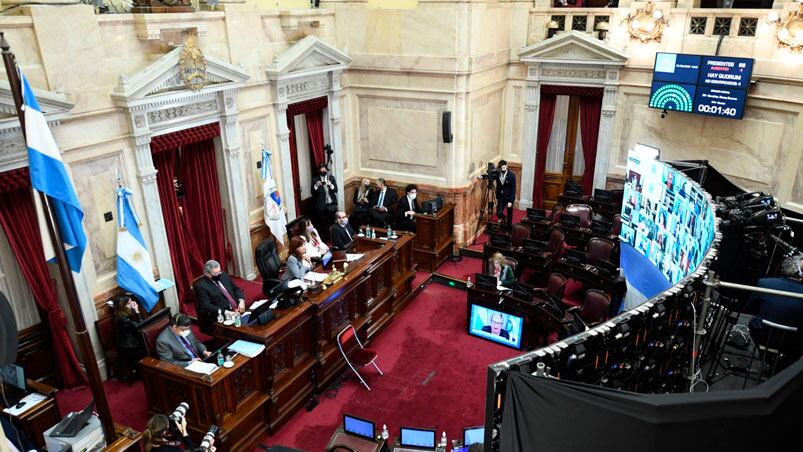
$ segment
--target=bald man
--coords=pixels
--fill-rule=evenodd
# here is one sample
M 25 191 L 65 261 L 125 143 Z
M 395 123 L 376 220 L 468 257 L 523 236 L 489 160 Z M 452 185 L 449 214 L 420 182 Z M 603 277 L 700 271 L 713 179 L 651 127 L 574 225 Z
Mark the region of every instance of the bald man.
M 331 230 L 332 240 L 332 250 L 344 250 L 351 247 L 355 233 L 351 226 L 348 223 L 348 217 L 344 211 L 338 211 L 335 213 L 336 221 Z

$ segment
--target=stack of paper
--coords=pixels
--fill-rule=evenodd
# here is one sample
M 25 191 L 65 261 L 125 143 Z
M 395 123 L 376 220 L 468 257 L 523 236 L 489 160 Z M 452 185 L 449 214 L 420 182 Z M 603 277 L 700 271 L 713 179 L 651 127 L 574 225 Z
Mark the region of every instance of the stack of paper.
M 247 341 L 242 340 L 238 340 L 229 346 L 228 349 L 235 352 L 239 353 L 250 358 L 252 358 L 260 354 L 265 349 L 265 345 Z
M 315 282 L 320 282 L 327 278 L 327 274 L 323 273 L 318 273 L 310 271 L 305 274 L 303 278 L 305 280 L 307 280 Z
M 214 364 L 201 361 L 192 361 L 185 369 L 190 371 L 206 375 L 209 375 L 219 368 Z
M 346 256 L 348 262 L 351 262 L 359 259 L 363 257 L 365 255 L 363 254 L 351 254 L 347 253 Z

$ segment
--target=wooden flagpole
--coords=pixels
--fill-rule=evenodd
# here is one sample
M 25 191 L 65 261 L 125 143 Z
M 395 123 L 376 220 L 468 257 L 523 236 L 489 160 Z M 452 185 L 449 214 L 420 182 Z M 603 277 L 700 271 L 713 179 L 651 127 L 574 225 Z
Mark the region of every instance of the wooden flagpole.
M 96 358 L 81 310 L 76 288 L 70 267 L 67 262 L 61 232 L 54 222 L 55 214 L 47 196 L 43 193 L 37 191 L 42 204 L 46 209 L 45 217 L 49 234 L 57 260 L 60 275 L 64 285 L 69 306 L 76 331 L 75 334 L 86 369 L 90 387 L 101 423 L 107 445 L 114 443 L 117 437 L 111 413 L 103 386 Z M 4 33 L 0 32 L 0 47 L 10 87 L 23 135 L 25 137 L 25 126 L 23 109 L 22 86 L 17 69 L 14 55 L 10 50 L 10 46 L 4 37 Z

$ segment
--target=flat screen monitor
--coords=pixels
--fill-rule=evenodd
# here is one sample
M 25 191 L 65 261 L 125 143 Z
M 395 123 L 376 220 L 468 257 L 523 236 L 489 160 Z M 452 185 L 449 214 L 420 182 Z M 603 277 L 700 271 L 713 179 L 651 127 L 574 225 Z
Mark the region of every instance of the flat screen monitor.
M 426 429 L 405 427 L 401 427 L 400 432 L 400 446 L 403 447 L 425 450 L 435 450 L 436 446 L 436 430 L 432 429 Z
M 375 440 L 376 437 L 375 432 L 375 426 L 373 422 L 356 417 L 343 414 L 343 428 L 346 433 L 371 440 Z
M 580 228 L 580 217 L 575 215 L 571 215 L 566 213 L 561 213 L 560 219 L 561 225 L 570 228 Z
M 475 276 L 477 287 L 480 288 L 490 290 L 497 290 L 498 279 L 494 276 L 487 275 L 480 273 L 476 273 Z
M 534 221 L 542 221 L 546 219 L 546 211 L 543 209 L 527 208 L 526 211 L 528 219 Z
M 502 234 L 491 233 L 490 236 L 490 241 L 493 246 L 498 247 L 511 247 L 511 237 L 506 235 Z
M 484 434 L 485 430 L 483 425 L 478 427 L 464 428 L 463 445 L 466 446 L 470 446 L 474 444 L 484 444 Z
M 4 383 L 12 386 L 22 391 L 26 391 L 26 381 L 23 367 L 13 364 L 9 364 L 0 366 L 0 378 Z
M 527 300 L 531 300 L 535 295 L 535 288 L 526 284 L 515 281 L 508 285 L 508 287 L 511 291 L 513 295 L 521 299 Z
M 566 260 L 574 264 L 584 264 L 586 260 L 586 254 L 583 252 L 577 250 L 567 249 L 564 256 Z
M 526 252 L 537 254 L 545 252 L 546 248 L 546 243 L 542 241 L 530 239 L 523 239 L 523 246 Z
M 606 235 L 610 234 L 613 225 L 609 222 L 597 220 L 592 220 L 591 228 L 594 232 Z
M 580 185 L 569 179 L 566 183 L 564 187 L 564 193 L 568 195 L 583 195 L 583 189 Z
M 468 332 L 471 335 L 517 349 L 521 349 L 521 341 L 523 325 L 523 318 L 517 316 L 499 311 L 472 303 L 469 307 Z
M 606 273 L 613 275 L 618 273 L 619 267 L 615 264 L 607 260 L 601 259 L 597 259 L 596 265 L 599 269 Z
M 605 202 L 613 202 L 613 196 L 611 192 L 607 190 L 595 189 L 594 192 L 593 197 L 596 201 Z
M 321 259 L 322 260 L 322 264 L 324 268 L 328 268 L 333 256 L 332 255 L 331 251 L 327 251 L 326 254 L 323 255 Z

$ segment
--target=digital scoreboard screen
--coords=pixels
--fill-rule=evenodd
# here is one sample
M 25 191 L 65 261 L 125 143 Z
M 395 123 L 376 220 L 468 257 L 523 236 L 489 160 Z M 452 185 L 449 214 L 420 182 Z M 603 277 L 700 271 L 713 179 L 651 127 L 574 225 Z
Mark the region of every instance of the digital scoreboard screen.
M 649 105 L 653 108 L 709 115 L 735 119 L 739 119 L 743 117 L 746 98 L 753 66 L 753 59 L 743 58 L 681 54 L 658 52 L 656 56 Z

